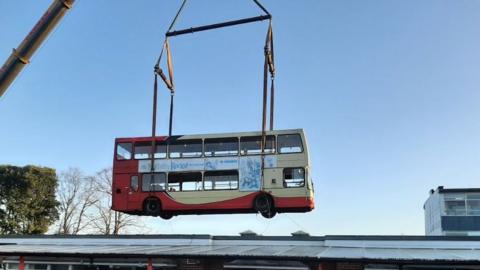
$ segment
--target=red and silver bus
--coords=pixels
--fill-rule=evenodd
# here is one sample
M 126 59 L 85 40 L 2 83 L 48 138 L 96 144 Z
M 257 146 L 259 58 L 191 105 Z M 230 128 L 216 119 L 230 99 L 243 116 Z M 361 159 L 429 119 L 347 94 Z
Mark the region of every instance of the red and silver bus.
M 115 139 L 115 154 L 113 166 L 112 209 L 130 214 L 159 216 L 167 220 L 176 215 L 189 214 L 236 213 L 260 213 L 267 218 L 271 218 L 277 213 L 311 211 L 314 207 L 314 197 L 309 162 L 308 150 L 305 135 L 302 129 L 267 131 L 264 153 L 261 149 L 262 139 L 261 132 L 251 132 L 161 137 L 155 137 L 155 150 L 152 157 L 152 137 L 120 138 Z

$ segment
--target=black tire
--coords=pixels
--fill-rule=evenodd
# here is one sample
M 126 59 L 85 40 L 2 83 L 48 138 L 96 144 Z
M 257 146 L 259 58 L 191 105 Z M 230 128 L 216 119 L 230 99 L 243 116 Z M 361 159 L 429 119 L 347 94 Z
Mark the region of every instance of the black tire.
M 268 218 L 272 218 L 276 213 L 274 206 L 273 200 L 271 196 L 264 194 L 260 194 L 262 195 L 257 196 L 254 201 L 254 207 L 255 211 L 261 213 L 264 217 Z
M 157 216 L 160 214 L 161 210 L 161 204 L 159 199 L 155 198 L 147 198 L 144 202 L 144 212 L 146 215 Z
M 161 212 L 160 217 L 163 219 L 168 220 L 172 218 L 173 216 L 173 214 L 171 213 L 164 213 L 166 212 L 162 213 Z
M 272 210 L 274 211 L 264 212 L 266 213 L 261 213 L 261 214 L 264 218 L 268 218 L 268 219 L 272 218 L 276 215 L 276 211 Z

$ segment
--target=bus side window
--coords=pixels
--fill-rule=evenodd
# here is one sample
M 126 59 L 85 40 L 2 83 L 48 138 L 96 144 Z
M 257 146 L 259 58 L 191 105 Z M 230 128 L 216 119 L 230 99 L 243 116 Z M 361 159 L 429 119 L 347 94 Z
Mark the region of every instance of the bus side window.
M 151 143 L 147 142 L 138 142 L 140 143 L 135 143 L 134 152 L 134 159 L 147 159 L 151 157 L 150 153 L 152 145 Z
M 166 177 L 165 173 L 156 173 L 154 174 L 143 174 L 142 179 L 142 191 L 147 191 L 145 192 L 154 191 L 161 191 L 165 190 Z
M 303 147 L 301 138 L 299 134 L 291 134 L 287 135 L 278 135 L 278 152 L 282 154 L 283 153 L 300 153 L 303 151 Z
M 239 180 L 238 171 L 234 170 L 228 171 L 208 171 L 204 173 L 204 190 L 233 190 L 238 189 L 238 184 Z
M 119 160 L 130 160 L 132 156 L 132 143 L 119 143 L 117 144 L 116 153 L 116 159 Z
M 135 176 L 131 176 L 130 185 L 130 189 L 135 192 L 138 191 L 139 185 L 138 180 L 138 176 L 134 175 Z
M 156 142 L 156 149 L 154 154 L 154 158 L 166 158 L 167 156 L 167 145 L 165 143 L 161 142 Z
M 169 173 L 168 178 L 168 191 L 197 191 L 201 190 L 202 182 L 202 176 L 201 172 L 186 172 L 184 173 Z
M 262 137 L 260 136 L 251 136 L 249 137 L 241 137 L 240 141 L 241 155 L 250 155 L 261 154 L 261 145 Z M 275 136 L 269 135 L 270 136 L 266 136 L 266 140 L 265 153 L 270 154 L 275 152 Z
M 137 159 L 147 159 L 151 158 L 151 154 L 152 144 L 151 142 L 138 142 L 140 143 L 135 143 L 134 154 L 134 158 Z M 162 142 L 156 142 L 155 149 L 156 149 L 154 155 L 155 158 L 166 158 L 166 144 Z
M 201 157 L 202 155 L 202 141 L 201 139 L 199 140 L 180 140 L 173 142 L 169 145 L 169 157 L 172 158 L 182 158 L 197 157 Z
M 283 184 L 284 188 L 299 187 L 303 187 L 305 184 L 305 172 L 304 168 L 285 168 L 283 172 L 284 179 Z
M 239 151 L 238 138 L 217 138 L 213 139 L 205 139 L 204 146 L 204 148 L 205 156 L 209 157 L 216 156 L 237 156 Z

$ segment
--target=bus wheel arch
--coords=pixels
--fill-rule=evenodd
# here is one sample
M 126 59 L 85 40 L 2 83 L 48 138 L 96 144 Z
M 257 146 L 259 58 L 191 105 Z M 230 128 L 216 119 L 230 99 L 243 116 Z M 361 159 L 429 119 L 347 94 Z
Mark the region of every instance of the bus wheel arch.
M 273 197 L 269 194 L 265 193 L 260 193 L 262 194 L 257 195 L 254 200 L 253 203 L 253 207 L 256 212 L 260 213 L 263 217 L 267 218 L 271 218 L 276 215 L 276 209 L 275 211 L 274 201 Z
M 149 197 L 145 199 L 143 205 L 143 210 L 146 215 L 158 216 L 161 212 L 161 200 L 156 197 Z

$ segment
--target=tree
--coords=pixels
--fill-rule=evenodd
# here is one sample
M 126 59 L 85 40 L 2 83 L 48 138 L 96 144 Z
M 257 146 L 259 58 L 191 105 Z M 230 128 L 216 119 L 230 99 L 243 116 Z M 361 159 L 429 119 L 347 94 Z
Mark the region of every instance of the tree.
M 59 234 L 77 234 L 87 229 L 91 223 L 91 217 L 88 215 L 91 209 L 99 199 L 96 189 L 94 177 L 86 176 L 77 168 L 71 168 L 60 174 L 60 183 L 57 192 L 57 197 L 59 201 L 59 205 L 60 217 L 57 226 L 58 226 L 56 232 Z
M 116 235 L 124 233 L 129 230 L 144 230 L 145 228 L 140 217 L 126 214 L 111 209 L 112 187 L 112 171 L 110 167 L 109 169 L 104 169 L 98 172 L 94 178 L 96 183 L 96 189 L 100 199 L 95 204 L 95 209 L 96 209 L 92 223 L 93 229 L 98 233 L 109 235 Z
M 58 202 L 55 196 L 55 191 L 57 184 L 57 179 L 55 169 L 45 167 L 29 166 L 21 167 L 6 165 L 0 166 L 0 234 L 36 234 L 45 233 L 50 225 L 54 223 L 58 216 L 57 206 Z

